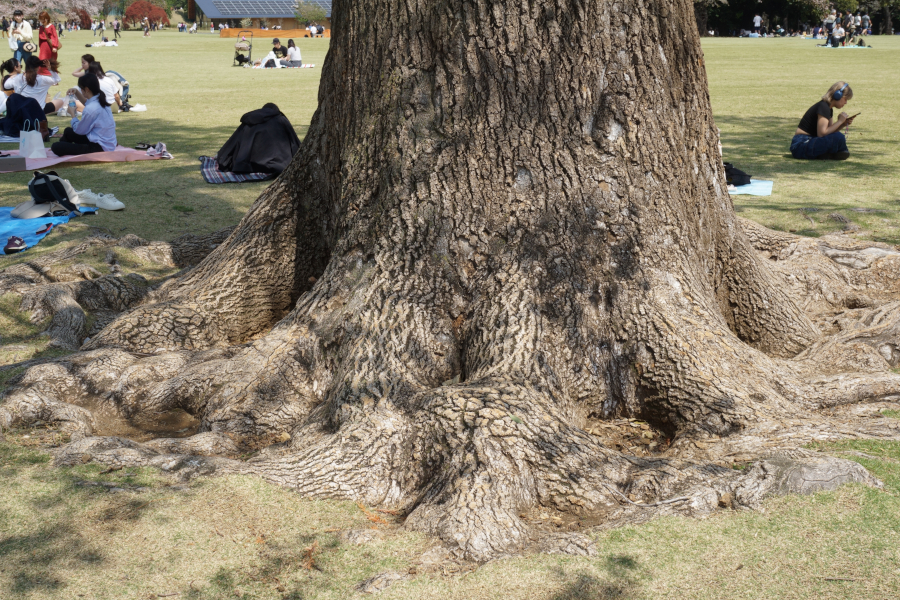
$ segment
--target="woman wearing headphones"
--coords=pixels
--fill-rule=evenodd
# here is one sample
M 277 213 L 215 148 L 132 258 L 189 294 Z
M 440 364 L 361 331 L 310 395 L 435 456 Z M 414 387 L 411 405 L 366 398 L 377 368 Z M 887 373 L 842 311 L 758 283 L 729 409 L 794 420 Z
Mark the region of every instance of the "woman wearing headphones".
M 853 96 L 853 91 L 847 83 L 842 81 L 834 84 L 820 101 L 808 109 L 802 118 L 791 142 L 790 150 L 794 158 L 803 159 L 819 159 L 846 160 L 850 155 L 844 134 L 840 130 L 851 125 L 855 117 L 851 117 L 845 112 L 841 112 L 836 121 L 832 122 L 834 108 L 842 109 Z

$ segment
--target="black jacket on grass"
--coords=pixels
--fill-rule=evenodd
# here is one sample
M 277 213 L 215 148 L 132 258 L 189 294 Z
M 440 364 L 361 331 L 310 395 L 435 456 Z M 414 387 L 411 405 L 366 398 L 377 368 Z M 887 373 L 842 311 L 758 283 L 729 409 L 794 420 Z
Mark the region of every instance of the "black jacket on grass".
M 290 122 L 274 103 L 266 103 L 263 108 L 246 113 L 241 118 L 241 124 L 216 155 L 219 169 L 224 172 L 245 173 L 281 173 L 288 165 L 299 148 L 300 142 Z
M 41 121 L 47 120 L 42 106 L 37 101 L 32 98 L 27 98 L 19 94 L 13 93 L 7 99 L 7 117 L 0 119 L 0 134 L 12 137 L 19 137 L 20 132 L 24 125 L 25 121 L 29 121 L 33 125 L 34 120 Z

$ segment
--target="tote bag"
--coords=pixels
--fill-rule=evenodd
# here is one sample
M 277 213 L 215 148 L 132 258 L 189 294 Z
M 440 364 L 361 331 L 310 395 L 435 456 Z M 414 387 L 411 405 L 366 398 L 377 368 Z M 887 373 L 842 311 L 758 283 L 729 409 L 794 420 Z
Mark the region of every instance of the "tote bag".
M 25 121 L 24 126 L 21 130 L 19 136 L 20 140 L 19 145 L 19 155 L 27 159 L 47 158 L 47 153 L 40 131 L 40 123 L 37 119 Z

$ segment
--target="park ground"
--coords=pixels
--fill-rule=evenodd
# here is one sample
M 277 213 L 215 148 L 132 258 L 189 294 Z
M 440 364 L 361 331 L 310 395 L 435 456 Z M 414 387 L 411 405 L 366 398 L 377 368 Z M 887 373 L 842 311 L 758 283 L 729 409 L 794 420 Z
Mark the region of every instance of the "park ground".
M 234 477 L 178 482 L 153 469 L 107 471 L 95 464 L 60 469 L 52 467 L 46 449 L 65 441 L 50 424 L 0 433 L 0 595 L 1 599 L 287 598 L 291 599 L 363 597 L 356 584 L 386 571 L 405 575 L 377 596 L 383 598 L 510 599 L 686 598 L 875 599 L 900 597 L 900 443 L 856 441 L 815 448 L 859 461 L 886 484 L 882 491 L 854 485 L 811 496 L 774 498 L 759 512 L 723 511 L 703 521 L 667 517 L 642 526 L 588 533 L 598 545 L 595 557 L 535 555 L 497 560 L 476 569 L 441 556 L 430 539 L 397 529 L 392 515 L 351 503 L 307 500 L 252 478 Z M 872 37 L 873 50 L 828 50 L 802 39 L 712 39 L 703 41 L 712 104 L 726 159 L 757 178 L 775 180 L 772 197 L 734 196 L 738 213 L 772 228 L 813 236 L 839 231 L 860 238 L 900 245 L 900 154 L 895 114 L 900 90 L 900 38 Z M 215 153 L 237 126 L 242 113 L 275 101 L 303 136 L 317 103 L 317 88 L 328 40 L 296 40 L 312 70 L 263 71 L 231 68 L 233 42 L 207 34 L 158 33 L 147 39 L 127 31 L 119 48 L 86 48 L 91 32 L 79 32 L 63 39 L 62 72 L 74 71 L 83 52 L 92 52 L 106 67 L 123 73 L 132 84 L 133 103 L 146 104 L 148 112 L 117 115 L 120 144 L 164 141 L 175 156 L 173 160 L 60 168 L 76 188 L 116 194 L 128 209 L 83 219 L 56 231 L 28 253 L 0 258 L 1 268 L 74 243 L 96 232 L 168 241 L 182 234 L 213 231 L 236 223 L 267 184 L 206 185 L 199 174 L 197 156 Z M 787 145 L 801 114 L 837 79 L 849 80 L 856 93 L 847 110 L 862 113 L 850 135 L 851 160 L 842 163 L 790 160 Z M 17 371 L 1 367 L 49 353 L 39 324 L 18 313 L 16 298 L 0 295 L 0 386 Z M 0 174 L 0 203 L 10 206 L 26 200 L 28 174 Z M 121 269 L 163 278 L 132 257 L 121 256 Z M 267 53 L 271 41 L 257 38 L 253 56 Z M 103 257 L 86 257 L 102 270 Z

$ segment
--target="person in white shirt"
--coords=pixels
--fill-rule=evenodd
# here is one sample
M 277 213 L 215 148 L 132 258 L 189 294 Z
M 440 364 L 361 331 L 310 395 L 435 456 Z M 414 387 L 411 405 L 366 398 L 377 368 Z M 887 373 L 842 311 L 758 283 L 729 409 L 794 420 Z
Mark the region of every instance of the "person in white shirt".
M 301 54 L 298 48 L 296 47 L 293 39 L 289 39 L 287 45 L 287 58 L 280 61 L 281 64 L 286 67 L 298 67 L 302 66 Z
M 757 13 L 753 18 L 753 31 L 758 34 L 760 33 L 761 23 L 762 23 L 762 19 Z
M 114 77 L 107 77 L 100 63 L 95 61 L 89 65 L 88 72 L 96 76 L 100 87 L 101 93 L 104 94 L 108 105 L 113 113 L 120 113 L 121 103 L 121 88 L 118 82 Z
M 58 85 L 60 81 L 60 76 L 57 70 L 59 66 L 48 60 L 42 61 L 33 55 L 25 63 L 25 72 L 11 76 L 4 84 L 4 88 L 26 97 L 35 99 L 43 109 L 45 114 L 56 113 L 63 105 L 63 99 L 47 101 L 48 91 L 51 86 Z M 37 72 L 42 67 L 48 68 L 51 76 L 41 75 Z
M 832 47 L 837 47 L 844 44 L 845 36 L 846 33 L 844 29 L 840 24 L 836 24 L 833 34 L 832 43 Z
M 17 9 L 14 13 L 14 18 L 9 31 L 9 38 L 16 41 L 17 47 L 14 56 L 20 63 L 24 63 L 25 60 L 31 57 L 32 52 L 26 52 L 23 48 L 26 43 L 33 43 L 33 31 L 29 22 L 23 19 L 23 12 Z

